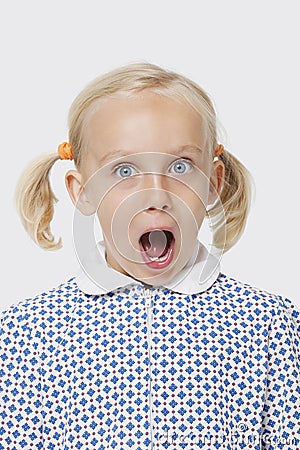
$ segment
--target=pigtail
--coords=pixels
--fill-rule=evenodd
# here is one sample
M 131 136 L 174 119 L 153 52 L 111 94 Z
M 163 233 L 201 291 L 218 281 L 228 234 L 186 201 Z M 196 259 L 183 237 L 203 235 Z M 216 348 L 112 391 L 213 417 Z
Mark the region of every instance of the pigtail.
M 209 217 L 212 221 L 213 237 L 213 245 L 221 249 L 225 252 L 235 245 L 242 235 L 245 228 L 252 201 L 252 195 L 255 190 L 255 185 L 251 174 L 241 162 L 229 152 L 226 149 L 219 157 L 223 162 L 225 166 L 225 178 L 220 195 L 220 200 L 209 212 Z M 225 215 L 225 240 L 224 237 L 224 213 Z
M 59 158 L 58 153 L 47 155 L 38 158 L 31 163 L 23 172 L 17 184 L 15 194 L 15 204 L 18 214 L 25 229 L 36 244 L 42 248 L 48 250 L 52 250 L 61 248 L 61 238 L 56 242 L 50 228 L 50 224 L 52 220 L 54 212 L 54 204 L 58 201 L 53 192 L 50 183 L 49 177 L 51 169 L 54 164 Z

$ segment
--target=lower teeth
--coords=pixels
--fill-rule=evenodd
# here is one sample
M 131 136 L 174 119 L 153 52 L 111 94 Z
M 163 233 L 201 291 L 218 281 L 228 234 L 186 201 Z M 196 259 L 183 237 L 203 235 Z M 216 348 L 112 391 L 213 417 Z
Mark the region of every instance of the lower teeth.
M 164 261 L 167 259 L 168 255 L 168 252 L 165 256 L 157 257 L 152 257 L 148 256 L 151 261 Z

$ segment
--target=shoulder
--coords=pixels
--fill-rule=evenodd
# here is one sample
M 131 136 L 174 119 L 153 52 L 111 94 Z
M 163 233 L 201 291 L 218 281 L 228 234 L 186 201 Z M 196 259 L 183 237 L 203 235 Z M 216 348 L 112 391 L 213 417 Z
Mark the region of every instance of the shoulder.
M 280 317 L 285 317 L 285 319 L 293 322 L 299 333 L 300 331 L 300 307 L 292 300 L 279 294 L 270 292 L 240 280 L 230 277 L 223 273 L 220 273 L 218 278 L 212 288 L 212 292 L 214 292 L 225 299 L 229 300 L 236 305 L 246 308 L 250 311 L 262 312 L 272 316 L 273 321 L 277 320 Z
M 0 313 L 0 322 L 1 326 L 0 331 L 7 327 L 11 330 L 17 327 L 20 327 L 29 331 L 36 324 L 42 321 L 46 325 L 51 322 L 54 318 L 60 318 L 68 316 L 78 302 L 82 301 L 82 297 L 86 296 L 78 287 L 74 277 L 55 287 L 40 293 L 34 297 L 25 299 L 11 305 Z

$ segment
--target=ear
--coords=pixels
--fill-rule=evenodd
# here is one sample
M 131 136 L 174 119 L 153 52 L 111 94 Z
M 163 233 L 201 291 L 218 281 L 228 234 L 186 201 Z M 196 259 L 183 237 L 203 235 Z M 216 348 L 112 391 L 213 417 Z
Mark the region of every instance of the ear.
M 89 200 L 84 188 L 82 175 L 78 171 L 74 170 L 71 170 L 66 173 L 65 178 L 65 182 L 68 192 L 73 203 L 76 208 L 83 214 L 88 216 L 95 213 L 95 209 L 92 204 Z
M 213 162 L 211 175 L 210 180 L 210 184 L 208 200 L 208 205 L 210 205 L 214 203 L 220 194 L 224 181 L 225 177 L 225 167 L 224 163 L 220 160 L 216 160 L 218 161 Z

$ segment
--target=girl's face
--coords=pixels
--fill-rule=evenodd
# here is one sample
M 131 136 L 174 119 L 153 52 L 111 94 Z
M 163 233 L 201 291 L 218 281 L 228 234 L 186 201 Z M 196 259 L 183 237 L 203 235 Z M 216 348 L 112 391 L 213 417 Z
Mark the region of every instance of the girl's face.
M 194 251 L 198 232 L 205 216 L 206 206 L 214 202 L 221 187 L 224 176 L 224 164 L 220 161 L 213 162 L 208 146 L 209 138 L 207 126 L 198 114 L 188 105 L 148 91 L 139 94 L 99 100 L 87 114 L 85 121 L 84 138 L 87 148 L 82 157 L 80 172 L 70 171 L 66 176 L 68 189 L 73 200 L 84 214 L 97 213 L 101 225 L 106 251 L 106 258 L 108 265 L 120 272 L 152 285 L 159 285 L 172 279 L 187 263 Z

